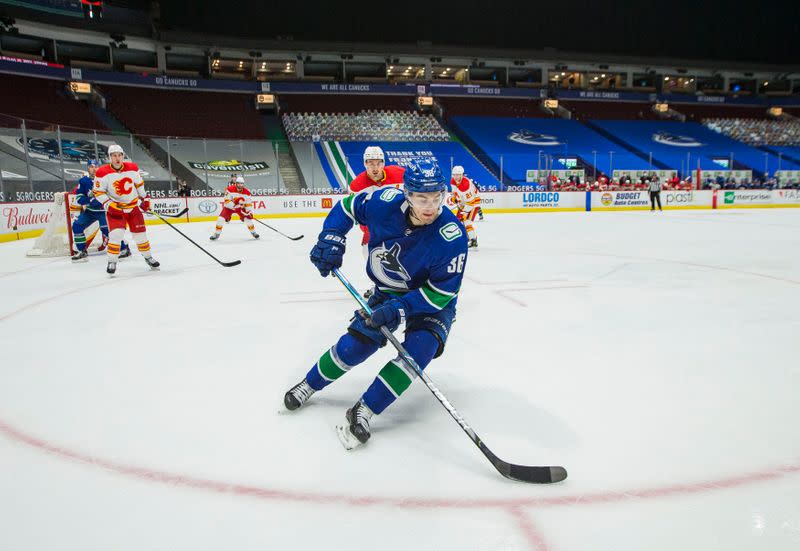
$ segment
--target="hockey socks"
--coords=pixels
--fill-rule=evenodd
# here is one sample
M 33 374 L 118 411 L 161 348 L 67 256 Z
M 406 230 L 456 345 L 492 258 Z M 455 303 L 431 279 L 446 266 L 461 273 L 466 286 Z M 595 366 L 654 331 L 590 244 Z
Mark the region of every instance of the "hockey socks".
M 314 390 L 321 390 L 340 377 L 354 366 L 364 361 L 378 349 L 377 345 L 371 342 L 365 343 L 348 334 L 344 334 L 338 342 L 321 356 L 319 360 L 309 371 L 306 376 L 306 380 Z
M 339 340 L 336 345 L 322 355 L 319 360 L 307 373 L 305 380 L 315 391 L 321 390 L 372 355 L 378 348 L 377 344 L 363 342 L 346 333 Z M 410 386 L 417 374 L 397 357 L 384 366 L 362 397 L 363 402 L 374 414 L 380 414 L 390 405 Z M 428 365 L 438 350 L 439 341 L 430 331 L 415 331 L 407 334 L 404 343 L 405 348 L 423 370 Z
M 74 242 L 76 249 L 80 252 L 86 250 L 86 238 L 83 232 L 73 232 L 73 236 Z
M 376 414 L 380 414 L 390 405 L 410 386 L 417 374 L 411 367 L 406 366 L 399 357 L 388 362 L 382 369 L 362 397 L 362 401 Z M 425 369 L 433 358 L 439 346 L 439 342 L 435 336 L 428 331 L 415 331 L 408 334 L 403 344 L 407 351 L 417 363 L 421 369 Z

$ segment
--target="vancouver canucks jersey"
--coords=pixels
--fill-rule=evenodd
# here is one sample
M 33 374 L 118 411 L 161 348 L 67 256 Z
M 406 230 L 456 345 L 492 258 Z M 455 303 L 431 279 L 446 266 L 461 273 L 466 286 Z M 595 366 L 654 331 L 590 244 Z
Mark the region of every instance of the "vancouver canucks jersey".
M 76 201 L 78 205 L 87 205 L 87 211 L 104 212 L 103 206 L 95 199 L 92 193 L 94 182 L 88 175 L 84 175 L 79 181 L 76 193 Z
M 345 234 L 356 223 L 368 226 L 370 231 L 367 273 L 378 289 L 391 294 L 402 295 L 407 316 L 438 312 L 450 304 L 454 306 L 461 284 L 467 256 L 467 240 L 464 228 L 450 210 L 442 208 L 439 217 L 429 225 L 411 226 L 407 216 L 408 205 L 402 191 L 394 188 L 379 188 L 348 196 L 335 206 L 324 222 L 324 230 L 335 229 Z

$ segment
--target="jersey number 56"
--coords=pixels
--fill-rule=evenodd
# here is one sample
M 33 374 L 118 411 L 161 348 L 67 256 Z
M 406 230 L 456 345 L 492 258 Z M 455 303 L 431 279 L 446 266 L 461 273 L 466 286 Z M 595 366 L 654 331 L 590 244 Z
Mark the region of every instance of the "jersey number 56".
M 460 273 L 463 271 L 466 255 L 466 253 L 462 253 L 457 256 L 453 258 L 449 264 L 447 269 L 448 273 Z

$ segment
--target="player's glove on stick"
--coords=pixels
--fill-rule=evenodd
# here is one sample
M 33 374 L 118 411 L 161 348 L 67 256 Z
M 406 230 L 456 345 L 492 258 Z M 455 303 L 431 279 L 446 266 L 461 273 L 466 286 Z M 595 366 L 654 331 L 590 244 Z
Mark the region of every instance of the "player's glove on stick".
M 402 300 L 396 299 L 392 299 L 385 302 L 373 310 L 372 316 L 367 319 L 367 325 L 374 328 L 384 326 L 392 332 L 396 330 L 399 325 L 405 321 L 405 311 L 406 307 Z
M 149 211 L 151 206 L 149 197 L 145 197 L 140 200 L 139 204 L 139 208 L 144 212 L 145 212 Z
M 317 268 L 323 277 L 327 277 L 333 268 L 340 268 L 342 264 L 346 246 L 346 239 L 343 233 L 336 230 L 324 230 L 319 234 L 317 243 L 312 249 L 310 255 L 310 260 Z

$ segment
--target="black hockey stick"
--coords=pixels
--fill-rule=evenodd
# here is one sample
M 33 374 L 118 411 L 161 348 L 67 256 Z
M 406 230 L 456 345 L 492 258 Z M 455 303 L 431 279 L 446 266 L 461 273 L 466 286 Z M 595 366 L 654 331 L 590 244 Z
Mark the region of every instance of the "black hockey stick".
M 237 260 L 229 262 L 225 262 L 221 261 L 177 228 L 172 224 L 163 218 L 164 217 L 159 214 L 151 211 L 147 211 L 151 214 L 159 218 L 163 222 L 170 227 L 176 231 L 185 238 L 213 259 L 220 264 L 225 267 L 232 267 L 240 264 L 242 260 Z
M 255 221 L 265 226 L 283 236 L 291 240 L 296 241 L 301 239 L 305 236 L 301 234 L 301 235 L 296 237 L 292 237 L 283 233 L 275 228 L 267 224 L 256 218 L 253 218 Z
M 397 350 L 400 357 L 410 369 L 414 371 L 428 388 L 501 475 L 507 478 L 518 481 L 543 484 L 559 482 L 567 478 L 567 472 L 565 468 L 560 466 L 530 466 L 511 464 L 497 457 L 484 443 L 467 422 L 435 385 L 428 375 L 424 372 L 396 338 L 386 327 L 382 325 L 381 332 Z M 372 310 L 358 292 L 341 272 L 335 268 L 333 273 L 357 301 L 367 314 L 372 316 Z

